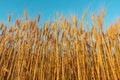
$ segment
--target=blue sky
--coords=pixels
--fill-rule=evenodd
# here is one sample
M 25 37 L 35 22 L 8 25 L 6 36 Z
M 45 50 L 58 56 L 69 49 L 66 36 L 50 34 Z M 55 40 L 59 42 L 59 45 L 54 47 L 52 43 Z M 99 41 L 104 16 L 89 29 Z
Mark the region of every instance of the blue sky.
M 86 20 L 90 21 L 90 15 L 93 11 L 96 14 L 100 12 L 102 8 L 105 8 L 106 10 L 106 16 L 104 20 L 104 24 L 105 26 L 104 28 L 105 30 L 110 23 L 115 21 L 116 19 L 117 21 L 117 17 L 120 16 L 120 8 L 119 10 L 120 6 L 120 0 L 0 0 L 0 22 L 3 22 L 7 23 L 7 18 L 8 14 L 12 14 L 11 23 L 14 22 L 15 19 L 23 17 L 24 19 L 24 15 L 23 13 L 25 9 L 28 13 L 28 15 L 30 19 L 34 19 L 40 12 L 41 16 L 41 21 L 40 19 L 41 24 L 45 22 L 44 21 L 50 20 L 55 18 L 56 11 L 60 12 L 58 13 L 60 14 L 64 14 L 64 16 L 68 18 L 72 16 L 72 15 L 76 15 L 78 18 L 79 21 L 81 18 L 82 13 L 83 15 L 84 10 L 88 8 L 89 6 L 89 10 L 87 12 Z

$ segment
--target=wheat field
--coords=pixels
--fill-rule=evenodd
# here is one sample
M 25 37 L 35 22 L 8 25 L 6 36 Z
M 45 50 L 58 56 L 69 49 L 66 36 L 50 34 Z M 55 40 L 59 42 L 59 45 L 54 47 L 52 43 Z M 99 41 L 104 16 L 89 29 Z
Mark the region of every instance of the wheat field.
M 36 18 L 34 20 L 30 20 L 28 16 L 26 10 L 24 13 L 26 21 L 22 21 L 21 19 L 17 19 L 12 26 L 8 26 L 4 23 L 0 23 L 0 32 L 1 30 L 0 39 L 0 80 L 120 80 L 120 21 L 113 23 L 110 24 L 109 28 L 104 31 L 106 32 L 103 32 L 103 20 L 105 16 L 105 11 L 103 10 L 96 17 L 94 13 L 91 14 L 91 24 L 89 24 L 90 23 L 84 21 L 86 15 L 86 11 L 83 15 L 81 21 L 77 20 L 77 16 L 72 16 L 72 18 L 68 19 L 63 16 L 58 17 L 58 19 L 54 21 L 46 21 L 41 27 L 37 24 L 40 20 L 40 15 Z M 10 22 L 11 16 L 8 16 L 8 22 Z M 92 29 L 89 29 L 90 25 L 91 25 Z M 82 28 L 86 27 L 86 30 Z M 58 16 L 58 13 L 55 15 Z M 41 29 L 39 28 L 42 27 Z

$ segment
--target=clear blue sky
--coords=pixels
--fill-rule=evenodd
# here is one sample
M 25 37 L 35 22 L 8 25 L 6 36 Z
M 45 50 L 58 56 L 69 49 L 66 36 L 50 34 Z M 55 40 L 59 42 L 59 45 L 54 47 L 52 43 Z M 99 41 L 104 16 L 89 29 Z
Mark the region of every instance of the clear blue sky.
M 106 16 L 104 20 L 105 24 L 104 23 L 105 27 L 106 28 L 109 24 L 109 23 L 113 22 L 118 18 L 116 17 L 120 16 L 120 0 L 0 0 L 0 22 L 6 22 L 7 24 L 7 15 L 10 14 L 12 15 L 11 21 L 13 22 L 16 19 L 20 17 L 23 17 L 25 15 L 23 13 L 26 8 L 27 11 L 30 19 L 36 18 L 39 13 L 41 14 L 41 21 L 40 19 L 41 23 L 42 23 L 47 20 L 52 19 L 56 18 L 55 17 L 56 12 L 57 10 L 60 14 L 64 14 L 66 18 L 67 17 L 71 17 L 72 15 L 76 15 L 80 20 L 81 18 L 81 16 L 85 9 L 88 9 L 86 8 L 90 7 L 87 13 L 87 18 L 89 22 L 90 16 L 90 15 L 92 12 L 96 13 L 100 12 L 101 9 L 104 8 L 106 9 Z

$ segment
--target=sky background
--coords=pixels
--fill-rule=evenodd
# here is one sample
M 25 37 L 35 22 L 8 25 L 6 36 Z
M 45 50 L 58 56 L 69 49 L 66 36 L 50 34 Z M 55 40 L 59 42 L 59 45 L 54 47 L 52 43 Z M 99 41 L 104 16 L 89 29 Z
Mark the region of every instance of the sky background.
M 54 19 L 56 16 L 56 11 L 58 11 L 61 16 L 63 13 L 66 18 L 70 18 L 72 15 L 76 15 L 79 21 L 81 20 L 81 16 L 86 8 L 87 10 L 88 6 L 89 8 L 87 12 L 86 21 L 90 22 L 90 17 L 92 12 L 94 12 L 96 14 L 100 12 L 102 8 L 105 8 L 106 10 L 106 16 L 104 20 L 104 29 L 108 28 L 109 24 L 115 22 L 120 15 L 120 0 L 0 0 L 0 22 L 2 22 L 7 23 L 8 15 L 9 14 L 13 15 L 12 16 L 11 21 L 12 22 L 8 24 L 13 24 L 14 20 L 18 18 L 24 18 L 24 10 L 26 10 L 30 19 L 33 19 L 37 17 L 39 13 L 40 14 L 41 14 L 40 24 L 43 24 L 45 21 L 50 20 L 54 20 Z

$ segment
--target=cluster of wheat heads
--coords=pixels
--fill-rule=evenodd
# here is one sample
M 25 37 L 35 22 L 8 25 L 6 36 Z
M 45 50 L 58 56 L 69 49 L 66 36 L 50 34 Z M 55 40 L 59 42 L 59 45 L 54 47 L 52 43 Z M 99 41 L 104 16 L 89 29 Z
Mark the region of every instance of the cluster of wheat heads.
M 88 31 L 87 31 L 83 29 L 83 25 L 85 24 L 86 28 L 89 27 L 88 23 L 84 24 L 84 20 L 86 13 L 84 13 L 82 17 L 82 21 L 78 22 L 77 18 L 74 15 L 71 20 L 64 18 L 63 16 L 59 18 L 59 20 L 44 23 L 43 27 L 44 28 L 40 29 L 38 28 L 43 26 L 38 26 L 37 23 L 40 18 L 40 14 L 37 19 L 31 20 L 29 20 L 26 12 L 24 13 L 25 15 L 26 21 L 23 21 L 19 19 L 15 21 L 14 25 L 8 27 L 3 23 L 0 24 L 0 28 L 1 32 L 0 37 L 0 80 L 119 80 L 120 78 L 120 23 L 118 22 L 110 25 L 110 26 L 104 33 L 102 30 L 102 23 L 104 16 L 104 11 L 99 15 L 95 17 L 93 13 L 91 16 L 91 23 L 92 29 Z M 10 17 L 9 15 L 8 21 L 10 21 Z

